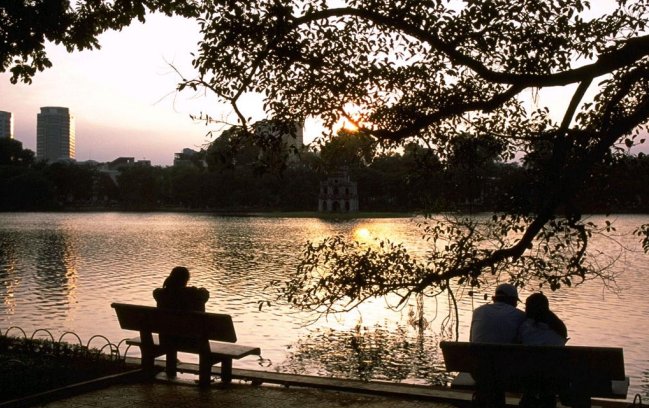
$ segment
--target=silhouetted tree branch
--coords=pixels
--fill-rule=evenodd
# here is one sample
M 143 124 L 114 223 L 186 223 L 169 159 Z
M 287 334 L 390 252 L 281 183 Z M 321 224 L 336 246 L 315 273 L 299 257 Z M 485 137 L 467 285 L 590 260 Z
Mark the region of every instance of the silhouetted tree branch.
M 449 159 L 454 140 L 463 137 L 495 137 L 503 146 L 503 159 L 522 154 L 530 172 L 529 182 L 539 199 L 485 225 L 473 225 L 470 221 L 454 224 L 447 220 L 436 224 L 433 241 L 444 245 L 419 265 L 395 247 L 348 247 L 338 238 L 308 247 L 298 273 L 287 282 L 275 284 L 281 296 L 299 307 L 329 311 L 348 308 L 369 297 L 398 293 L 404 300 L 414 293 L 449 288 L 450 282 L 479 286 L 486 276 L 503 274 L 522 285 L 532 276 L 554 289 L 595 276 L 608 277 L 588 262 L 587 241 L 597 227 L 581 222 L 581 212 L 574 202 L 597 165 L 617 159 L 623 147 L 631 146 L 647 122 L 649 38 L 644 33 L 648 5 L 642 1 L 623 1 L 612 13 L 587 21 L 580 15 L 588 5 L 585 1 L 557 1 L 519 4 L 506 1 L 466 2 L 458 10 L 437 1 L 410 1 L 352 0 L 332 9 L 326 3 L 309 1 L 241 3 L 203 7 L 205 40 L 195 61 L 202 80 L 226 100 L 236 104 L 236 96 L 248 91 L 264 93 L 267 113 L 281 119 L 320 115 L 330 127 L 347 115 L 346 105 L 358 106 L 354 121 L 362 134 L 372 136 L 380 143 L 393 146 L 418 139 L 435 148 L 440 157 Z M 564 87 L 573 94 L 558 123 L 554 121 L 549 109 L 525 110 L 523 93 L 551 87 Z M 595 89 L 594 101 L 584 100 L 586 93 Z

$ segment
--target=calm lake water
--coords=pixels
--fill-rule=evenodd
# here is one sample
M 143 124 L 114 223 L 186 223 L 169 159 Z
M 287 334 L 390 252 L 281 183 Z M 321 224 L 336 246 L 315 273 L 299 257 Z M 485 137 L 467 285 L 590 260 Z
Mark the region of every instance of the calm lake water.
M 191 285 L 206 287 L 212 294 L 206 310 L 233 315 L 240 343 L 261 346 L 263 359 L 248 358 L 234 363 L 236 367 L 416 383 L 440 383 L 443 366 L 437 344 L 440 338 L 453 335 L 447 320 L 449 306 L 447 297 L 416 299 L 401 309 L 393 310 L 390 299 L 377 300 L 355 313 L 313 321 L 315 316 L 274 304 L 259 311 L 258 302 L 267 298 L 266 286 L 269 281 L 283 278 L 294 269 L 305 243 L 336 234 L 371 241 L 375 238 L 387 238 L 395 242 L 401 242 L 415 254 L 424 255 L 427 247 L 414 220 L 406 218 L 331 221 L 309 218 L 220 217 L 206 214 L 153 213 L 149 214 L 109 213 L 56 214 L 48 213 L 0 213 L 0 330 L 4 334 L 9 327 L 19 326 L 30 335 L 37 329 L 48 329 L 56 339 L 69 330 L 80 336 L 84 344 L 94 335 L 103 335 L 114 343 L 135 334 L 120 329 L 110 303 L 119 302 L 155 305 L 150 292 L 160 285 L 173 266 L 186 265 L 192 273 Z M 625 216 L 612 217 L 617 228 L 615 241 L 594 239 L 593 246 L 611 256 L 620 257 L 613 267 L 618 274 L 618 293 L 611 292 L 598 281 L 590 281 L 578 287 L 548 294 L 553 308 L 566 323 L 571 340 L 568 344 L 624 347 L 627 376 L 631 377 L 630 400 L 636 392 L 649 397 L 649 298 L 645 287 L 649 274 L 648 258 L 640 250 L 637 238 L 627 234 L 640 224 L 649 222 L 649 216 Z M 467 340 L 471 311 L 484 302 L 482 292 L 473 297 L 465 295 L 460 298 L 459 339 Z M 425 320 L 423 327 L 414 323 L 420 314 Z M 103 346 L 101 339 L 94 339 L 92 345 Z M 632 250 L 621 253 L 619 244 Z M 190 362 L 194 356 L 181 356 Z M 491 297 L 491 287 L 485 291 Z

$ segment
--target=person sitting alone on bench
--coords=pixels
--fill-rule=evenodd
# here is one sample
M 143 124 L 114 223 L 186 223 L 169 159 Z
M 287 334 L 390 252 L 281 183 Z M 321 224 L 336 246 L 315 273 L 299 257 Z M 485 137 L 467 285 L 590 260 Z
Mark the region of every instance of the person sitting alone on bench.
M 156 301 L 158 308 L 205 312 L 205 304 L 209 298 L 209 293 L 205 288 L 187 287 L 190 276 L 189 270 L 185 267 L 179 266 L 175 266 L 165 280 L 162 288 L 158 288 L 153 291 L 153 296 Z M 193 340 L 175 336 L 164 336 L 160 335 L 160 345 L 172 348 L 167 351 L 167 359 L 172 359 L 177 360 L 177 352 L 174 348 L 181 345 L 188 347 L 200 348 L 200 344 Z M 175 369 L 173 373 L 168 372 L 169 376 L 175 377 Z
M 162 288 L 158 288 L 153 291 L 153 296 L 157 303 L 157 307 L 181 310 L 196 311 L 205 312 L 205 304 L 209 298 L 209 293 L 205 288 L 187 287 L 190 276 L 189 270 L 186 267 L 178 266 L 173 268 L 170 274 L 165 280 Z

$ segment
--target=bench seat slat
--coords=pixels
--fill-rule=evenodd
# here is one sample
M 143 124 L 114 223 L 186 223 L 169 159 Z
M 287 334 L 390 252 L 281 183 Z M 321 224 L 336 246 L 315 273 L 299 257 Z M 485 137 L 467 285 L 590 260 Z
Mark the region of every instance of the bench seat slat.
M 213 356 L 221 356 L 238 359 L 251 355 L 260 355 L 261 351 L 259 347 L 255 347 L 243 345 L 222 342 L 210 341 L 210 354 Z M 126 340 L 126 344 L 136 346 L 142 346 L 142 339 L 138 336 Z M 153 342 L 155 347 L 160 347 L 159 336 L 155 334 L 153 336 Z M 183 351 L 181 348 L 177 351 Z
M 261 355 L 260 347 L 254 347 L 242 345 L 227 343 L 216 342 L 210 341 L 210 351 L 212 355 L 219 356 L 229 356 L 233 358 L 238 359 L 251 355 Z
M 616 399 L 625 399 L 627 395 L 630 383 L 630 379 L 628 376 L 623 380 L 611 380 L 611 394 L 601 395 L 596 395 L 600 397 Z M 469 372 L 460 372 L 452 379 L 451 388 L 460 389 L 475 389 L 475 381 Z

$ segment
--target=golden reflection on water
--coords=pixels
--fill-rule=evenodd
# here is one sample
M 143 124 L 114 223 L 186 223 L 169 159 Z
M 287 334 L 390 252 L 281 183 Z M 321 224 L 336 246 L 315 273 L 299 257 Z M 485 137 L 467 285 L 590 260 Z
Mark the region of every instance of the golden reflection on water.
M 387 220 L 380 220 L 364 221 L 355 226 L 351 237 L 357 241 L 362 243 L 375 244 L 382 240 L 388 240 L 396 243 L 403 242 L 404 235 L 401 228 L 396 228 L 395 225 Z
M 370 232 L 367 228 L 363 227 L 358 227 L 354 229 L 353 235 L 355 239 L 359 242 L 368 243 L 370 242 L 372 237 Z
M 78 275 L 77 265 L 78 251 L 76 239 L 65 228 L 60 231 L 44 235 L 43 240 L 38 247 L 36 262 L 36 275 L 42 291 L 42 297 L 57 304 L 62 305 L 69 310 L 73 308 L 76 303 L 76 294 Z
M 0 277 L 4 294 L 3 297 L 3 303 L 8 313 L 13 314 L 15 313 L 16 303 L 15 292 L 16 288 L 20 286 L 21 280 L 20 275 L 16 271 L 18 261 L 15 250 L 15 244 L 10 241 L 0 241 Z
M 16 260 L 8 256 L 6 260 L 6 265 L 4 269 L 4 273 L 0 273 L 0 277 L 2 277 L 2 284 L 4 291 L 3 302 L 9 314 L 14 314 L 16 310 L 16 302 L 15 291 L 16 287 L 20 285 L 20 278 L 16 273 Z M 3 277 L 2 275 L 7 275 Z

